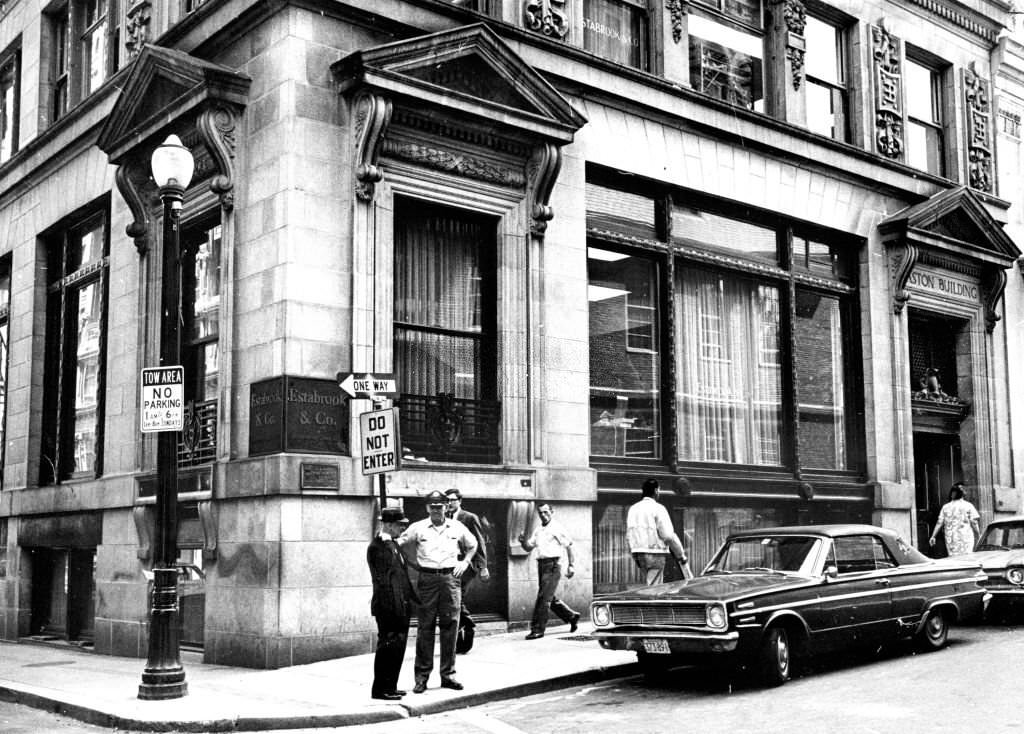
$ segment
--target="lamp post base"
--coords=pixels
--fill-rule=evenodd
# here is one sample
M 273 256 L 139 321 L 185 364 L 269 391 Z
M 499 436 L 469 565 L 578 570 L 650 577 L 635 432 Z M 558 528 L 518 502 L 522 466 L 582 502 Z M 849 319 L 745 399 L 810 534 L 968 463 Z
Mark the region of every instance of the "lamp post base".
M 180 667 L 176 670 L 164 670 L 158 671 L 144 670 L 142 677 L 143 682 L 139 685 L 138 698 L 144 700 L 164 700 L 180 698 L 187 695 L 187 684 L 184 669 Z
M 187 684 L 185 680 L 185 672 L 180 662 L 178 629 L 177 568 L 155 568 L 154 573 L 154 583 L 149 634 L 149 654 L 137 697 L 144 700 L 161 700 L 179 698 L 187 695 Z

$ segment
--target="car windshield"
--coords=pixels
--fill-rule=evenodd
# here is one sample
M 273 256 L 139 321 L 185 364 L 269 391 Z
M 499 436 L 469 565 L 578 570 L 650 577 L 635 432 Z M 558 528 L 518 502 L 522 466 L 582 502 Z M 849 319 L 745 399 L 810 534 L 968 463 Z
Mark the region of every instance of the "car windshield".
M 978 550 L 995 549 L 1024 548 L 1024 523 L 1018 524 L 1004 524 L 989 526 L 977 546 Z
M 779 536 L 760 536 L 729 539 L 706 570 L 706 574 L 721 573 L 754 572 L 812 574 L 821 540 L 816 538 L 799 536 L 781 535 Z

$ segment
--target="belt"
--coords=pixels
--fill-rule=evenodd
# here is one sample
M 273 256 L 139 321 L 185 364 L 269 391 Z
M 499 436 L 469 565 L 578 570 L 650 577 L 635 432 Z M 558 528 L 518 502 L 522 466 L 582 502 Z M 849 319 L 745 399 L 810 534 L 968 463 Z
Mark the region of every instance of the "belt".
M 556 564 L 560 561 L 560 557 L 553 557 L 549 558 L 539 558 L 538 563 L 542 565 L 547 565 Z
M 452 574 L 454 570 L 454 567 L 440 568 L 432 568 L 422 567 L 418 570 L 422 573 L 440 575 L 445 575 Z

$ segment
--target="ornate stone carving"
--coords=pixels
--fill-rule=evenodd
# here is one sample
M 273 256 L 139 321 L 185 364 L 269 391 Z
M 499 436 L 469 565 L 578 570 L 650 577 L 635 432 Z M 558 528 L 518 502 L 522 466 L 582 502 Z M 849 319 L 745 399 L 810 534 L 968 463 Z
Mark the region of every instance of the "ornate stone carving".
M 150 26 L 152 7 L 149 0 L 143 0 L 132 5 L 126 13 L 125 34 L 125 47 L 128 53 L 128 58 L 133 59 L 141 52 L 142 48 L 150 39 Z
M 525 21 L 526 27 L 550 37 L 564 39 L 569 29 L 569 23 L 568 14 L 565 7 L 567 0 L 527 0 L 524 7 Z
M 524 174 L 510 168 L 501 167 L 471 155 L 411 142 L 400 142 L 389 140 L 383 144 L 381 151 L 386 155 L 410 161 L 445 171 L 456 173 L 466 177 L 510 187 L 521 187 L 526 183 Z
M 967 121 L 967 145 L 969 168 L 969 185 L 973 189 L 989 193 L 993 192 L 991 131 L 992 127 L 992 107 L 988 82 L 977 75 L 973 62 L 964 72 L 964 88 L 965 110 Z
M 368 202 L 373 199 L 375 184 L 383 179 L 383 173 L 377 164 L 378 157 L 383 139 L 391 118 L 392 106 L 390 101 L 380 96 L 368 93 L 361 93 L 353 102 L 354 122 L 356 196 L 362 201 Z
M 548 222 L 553 218 L 554 212 L 548 202 L 561 165 L 561 152 L 560 148 L 550 143 L 544 143 L 539 146 L 535 154 L 528 164 L 529 177 L 531 181 L 533 193 L 531 212 L 532 221 L 531 226 L 532 235 L 543 238 Z
M 218 546 L 217 521 L 215 506 L 210 500 L 198 502 L 198 511 L 203 530 L 204 537 L 203 546 L 203 558 L 206 560 L 212 560 L 216 558 Z
M 900 58 L 901 41 L 882 25 L 871 27 L 875 82 L 875 139 L 877 152 L 889 158 L 898 159 L 903 157 L 904 139 L 902 104 L 902 72 Z
M 234 201 L 233 185 L 235 177 L 234 164 L 236 145 L 236 132 L 238 117 L 236 110 L 225 104 L 216 104 L 207 108 L 197 117 L 196 126 L 203 142 L 217 163 L 220 173 L 212 177 L 209 185 L 211 191 L 219 196 L 222 207 L 228 211 L 232 210 Z
M 152 523 L 150 516 L 152 512 L 147 505 L 138 505 L 132 508 L 132 515 L 136 530 L 138 541 L 137 558 L 142 561 L 146 561 L 150 560 L 152 549 L 152 542 L 151 531 Z
M 1007 281 L 1007 276 L 1005 270 L 998 268 L 990 268 L 987 275 L 983 298 L 985 311 L 986 331 L 991 334 L 1000 318 L 998 311 L 998 305 L 1002 297 Z
M 893 282 L 893 313 L 899 316 L 910 297 L 906 289 L 906 285 L 917 261 L 919 256 L 919 252 L 916 246 L 909 244 L 903 244 L 900 258 L 896 265 Z
M 666 0 L 665 7 L 669 12 L 673 42 L 677 44 L 681 42 L 683 31 L 684 18 L 686 13 L 684 0 Z
M 791 65 L 793 84 L 794 89 L 799 90 L 803 79 L 803 73 L 805 53 L 805 40 L 803 36 L 806 24 L 806 9 L 801 0 L 783 0 L 783 18 L 788 31 L 786 47 L 786 57 Z
M 118 166 L 115 175 L 115 183 L 133 216 L 133 220 L 126 228 L 126 234 L 133 239 L 139 255 L 145 254 L 149 247 L 149 229 L 150 225 L 148 201 L 155 192 L 155 187 L 152 183 L 144 166 L 130 158 Z

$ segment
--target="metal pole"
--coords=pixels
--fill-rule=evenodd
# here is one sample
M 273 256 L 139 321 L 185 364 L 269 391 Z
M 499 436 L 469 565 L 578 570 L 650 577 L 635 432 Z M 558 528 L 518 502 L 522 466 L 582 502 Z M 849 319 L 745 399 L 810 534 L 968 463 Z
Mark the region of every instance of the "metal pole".
M 188 694 L 185 673 L 180 661 L 178 613 L 177 561 L 177 511 L 178 477 L 177 448 L 179 431 L 163 431 L 158 434 L 157 453 L 157 486 L 155 512 L 154 576 L 149 630 L 148 655 L 138 694 L 139 699 L 156 700 L 180 698 Z M 159 191 L 163 202 L 163 255 L 161 309 L 160 365 L 169 367 L 180 364 L 180 248 L 179 215 L 183 192 L 179 187 L 167 186 Z

